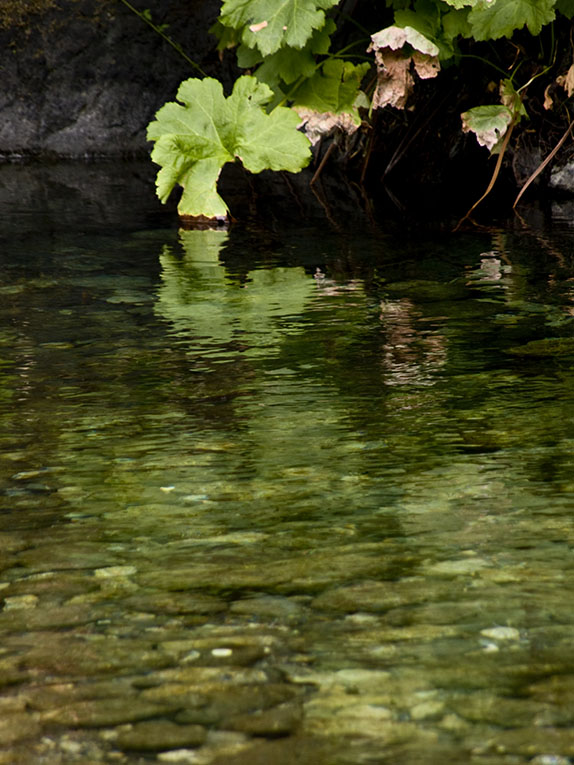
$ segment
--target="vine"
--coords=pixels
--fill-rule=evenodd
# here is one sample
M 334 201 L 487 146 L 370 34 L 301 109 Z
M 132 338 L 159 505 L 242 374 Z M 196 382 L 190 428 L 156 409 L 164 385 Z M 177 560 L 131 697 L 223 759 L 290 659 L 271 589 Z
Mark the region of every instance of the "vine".
M 228 213 L 227 206 L 217 192 L 217 180 L 224 163 L 240 160 L 251 173 L 267 169 L 298 172 L 310 162 L 312 144 L 333 133 L 353 134 L 372 119 L 375 109 L 405 109 L 418 80 L 437 77 L 443 68 L 461 64 L 467 57 L 483 60 L 499 73 L 498 103 L 486 103 L 466 110 L 462 115 L 462 131 L 472 132 L 491 154 L 503 154 L 515 126 L 528 116 L 523 97 L 532 83 L 552 70 L 556 57 L 555 41 L 552 35 L 550 59 L 541 63 L 525 53 L 524 46 L 516 43 L 514 61 L 502 64 L 489 47 L 527 33 L 535 38 L 559 19 L 573 19 L 574 0 L 380 0 L 376 3 L 379 20 L 387 21 L 383 28 L 364 31 L 361 21 L 338 14 L 340 0 L 224 0 L 212 31 L 220 51 L 235 50 L 238 67 L 246 71 L 236 82 L 232 94 L 225 99 L 221 84 L 213 78 L 191 78 L 182 83 L 175 101 L 162 106 L 148 129 L 148 138 L 155 143 L 151 159 L 161 166 L 157 182 L 158 196 L 164 202 L 176 185 L 184 187 L 178 208 L 180 215 L 224 218 Z M 558 82 L 570 96 L 574 90 L 574 70 L 548 82 Z M 493 186 L 501 166 L 501 155 L 488 190 L 471 210 L 482 201 Z M 344 29 L 352 31 L 342 47 L 335 47 Z M 515 83 L 523 69 L 528 73 L 521 87 Z

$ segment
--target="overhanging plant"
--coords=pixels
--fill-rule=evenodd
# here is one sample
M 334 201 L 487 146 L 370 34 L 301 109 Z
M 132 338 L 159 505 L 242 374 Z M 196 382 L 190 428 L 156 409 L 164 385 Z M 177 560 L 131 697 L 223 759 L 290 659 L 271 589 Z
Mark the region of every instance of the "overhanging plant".
M 217 190 L 218 177 L 224 164 L 240 160 L 246 169 L 255 173 L 266 169 L 298 172 L 310 162 L 310 141 L 334 131 L 353 133 L 377 108 L 405 108 L 417 78 L 436 77 L 444 65 L 460 64 L 466 58 L 461 52 L 471 44 L 502 40 L 525 28 L 534 37 L 557 18 L 570 19 L 574 16 L 574 0 L 379 0 L 377 8 L 390 23 L 378 31 L 369 31 L 339 51 L 331 51 L 331 39 L 346 17 L 334 16 L 342 2 L 331 0 L 224 0 L 213 32 L 219 39 L 218 49 L 235 48 L 238 65 L 250 73 L 237 79 L 231 94 L 226 98 L 220 83 L 209 77 L 188 79 L 180 86 L 176 101 L 163 105 L 148 129 L 148 138 L 155 143 L 151 157 L 158 165 L 157 194 L 164 202 L 176 185 L 184 188 L 177 211 L 184 216 L 223 218 L 229 210 Z M 549 73 L 557 56 L 555 48 L 541 65 L 528 58 L 523 48 L 516 46 L 517 54 L 510 73 L 502 69 L 481 50 L 481 60 L 501 71 L 501 103 L 468 109 L 463 116 L 463 129 L 471 131 L 493 152 L 504 152 L 513 127 L 526 113 L 522 99 L 526 86 L 538 77 Z M 514 75 L 527 59 L 531 72 L 527 84 L 515 90 Z M 365 92 L 361 86 L 370 70 L 370 83 Z

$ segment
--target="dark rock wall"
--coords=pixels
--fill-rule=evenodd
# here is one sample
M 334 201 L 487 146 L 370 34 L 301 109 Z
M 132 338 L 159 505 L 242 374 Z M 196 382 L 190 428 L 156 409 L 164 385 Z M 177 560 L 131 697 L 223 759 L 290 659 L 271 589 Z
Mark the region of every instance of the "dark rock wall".
M 180 81 L 197 73 L 170 45 L 118 0 L 1 0 L 0 5 L 0 157 L 37 156 L 63 156 L 134 155 L 148 151 L 144 130 L 157 109 L 167 100 L 173 99 Z M 216 0 L 131 0 L 140 9 L 149 8 L 156 23 L 169 25 L 167 32 L 207 74 L 222 76 L 222 66 L 215 48 L 215 38 L 207 31 L 217 16 L 220 3 Z

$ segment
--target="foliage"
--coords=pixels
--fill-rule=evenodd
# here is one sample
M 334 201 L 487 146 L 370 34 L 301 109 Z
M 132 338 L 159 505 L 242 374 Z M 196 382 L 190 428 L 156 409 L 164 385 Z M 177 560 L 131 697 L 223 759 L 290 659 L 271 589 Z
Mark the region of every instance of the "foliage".
M 165 201 L 177 183 L 184 189 L 178 208 L 181 215 L 219 217 L 227 215 L 227 206 L 217 192 L 216 184 L 223 165 L 239 157 L 247 169 L 257 173 L 264 169 L 296 171 L 301 169 L 310 159 L 309 142 L 297 129 L 299 119 L 295 113 L 285 107 L 277 107 L 268 115 L 262 107 L 272 98 L 271 88 L 252 77 L 242 76 L 236 82 L 231 96 L 225 98 L 221 83 L 212 78 L 185 80 L 176 94 L 180 104 L 171 102 L 164 105 L 148 128 L 148 139 L 156 142 L 151 159 L 162 167 L 157 176 L 157 192 L 160 199 Z
M 493 154 L 500 151 L 508 131 L 527 115 L 523 98 L 532 81 L 549 74 L 557 56 L 552 45 L 544 60 L 529 57 L 523 44 L 512 47 L 513 59 L 502 66 L 497 44 L 518 34 L 535 36 L 558 19 L 574 18 L 574 0 L 379 0 L 376 11 L 387 26 L 358 33 L 341 12 L 339 0 L 225 0 L 212 31 L 218 39 L 218 50 L 235 49 L 238 65 L 251 75 L 240 77 L 227 100 L 216 80 L 187 80 L 177 95 L 182 104 L 164 105 L 149 129 L 148 137 L 155 142 L 152 159 L 163 166 L 158 175 L 158 194 L 163 201 L 177 183 L 184 188 L 179 212 L 195 215 L 220 216 L 227 210 L 215 187 L 222 164 L 240 158 L 247 170 L 282 169 L 297 173 L 309 160 L 309 147 L 301 131 L 306 131 L 314 144 L 322 135 L 354 131 L 379 108 L 406 108 L 418 80 L 437 76 L 443 67 L 463 63 L 467 54 L 504 74 L 498 86 L 498 103 L 485 91 L 483 104 L 466 110 L 462 116 L 462 130 L 472 132 Z M 336 50 L 333 40 L 345 39 L 343 47 Z M 547 85 L 565 74 L 556 71 Z

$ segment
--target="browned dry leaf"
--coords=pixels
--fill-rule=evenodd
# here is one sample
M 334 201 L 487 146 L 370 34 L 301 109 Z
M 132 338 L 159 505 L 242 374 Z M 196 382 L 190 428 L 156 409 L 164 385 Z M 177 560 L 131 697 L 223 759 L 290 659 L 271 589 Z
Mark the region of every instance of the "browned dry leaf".
M 413 68 L 421 79 L 436 77 L 440 70 L 437 46 L 409 26 L 403 28 L 392 26 L 372 35 L 368 52 L 374 51 L 377 68 L 377 82 L 372 104 L 374 108 L 382 108 L 388 105 L 404 109 L 414 86 Z M 405 55 L 401 50 L 406 43 L 413 51 L 412 55 Z
M 373 108 L 382 108 L 388 105 L 403 109 L 414 86 L 414 79 L 411 73 L 411 57 L 405 58 L 402 54 L 387 49 L 384 53 L 379 50 L 375 55 L 377 66 L 377 82 L 372 101 Z
M 431 56 L 415 51 L 412 57 L 413 63 L 418 76 L 422 79 L 428 79 L 436 77 L 440 71 L 440 63 L 437 56 Z
M 565 89 L 569 98 L 574 92 L 574 63 L 565 75 L 561 75 L 556 78 L 556 83 L 560 85 Z
M 328 112 L 323 113 L 302 107 L 295 108 L 295 110 L 300 116 L 305 133 L 314 146 L 320 139 L 337 131 L 341 131 L 351 135 L 358 129 L 359 125 L 355 124 L 351 115 L 347 113 L 335 114 Z
M 550 110 L 553 106 L 553 100 L 550 94 L 550 90 L 553 84 L 549 84 L 546 88 L 544 92 L 544 99 L 543 106 L 545 110 Z

